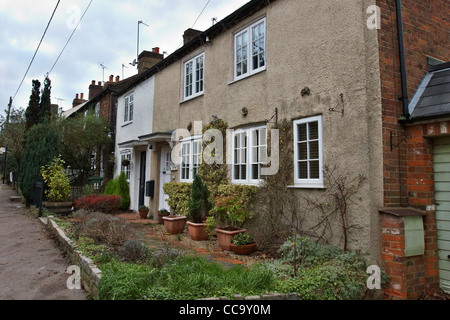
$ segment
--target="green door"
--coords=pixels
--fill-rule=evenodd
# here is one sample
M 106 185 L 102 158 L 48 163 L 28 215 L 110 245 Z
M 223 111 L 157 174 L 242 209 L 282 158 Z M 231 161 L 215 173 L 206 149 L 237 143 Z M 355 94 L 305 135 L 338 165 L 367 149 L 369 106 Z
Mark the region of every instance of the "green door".
M 444 138 L 435 139 L 434 150 L 435 189 L 436 195 L 437 234 L 439 260 L 440 278 L 440 285 L 442 289 L 448 293 L 450 293 L 450 137 Z

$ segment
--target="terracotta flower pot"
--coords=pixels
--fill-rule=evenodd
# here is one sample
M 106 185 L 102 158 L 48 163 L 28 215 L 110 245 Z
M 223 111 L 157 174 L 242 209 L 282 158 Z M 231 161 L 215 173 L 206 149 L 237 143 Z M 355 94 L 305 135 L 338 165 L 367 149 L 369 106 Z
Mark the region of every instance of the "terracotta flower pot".
M 219 246 L 224 250 L 228 251 L 232 251 L 231 246 L 232 240 L 234 236 L 240 233 L 245 233 L 246 231 L 245 229 L 241 229 L 229 231 L 224 229 L 216 229 L 218 242 L 219 242 Z
M 242 245 L 237 245 L 231 244 L 231 248 L 233 252 L 239 255 L 249 255 L 253 253 L 255 251 L 256 247 L 256 243 L 252 243 L 254 244 Z
M 183 233 L 185 226 L 187 218 L 186 216 L 171 216 L 167 217 L 163 217 L 165 227 L 167 232 L 172 235 L 175 235 Z
M 164 224 L 163 216 L 164 217 L 166 217 L 170 215 L 170 213 L 159 213 L 158 211 L 158 223 L 162 225 L 163 224 Z
M 139 214 L 141 219 L 146 219 L 148 218 L 149 210 L 147 209 L 139 209 Z
M 209 235 L 207 231 L 206 230 L 206 224 L 204 223 L 194 223 L 189 221 L 188 223 L 187 221 L 188 226 L 189 234 L 192 240 L 197 241 L 204 241 L 209 239 Z

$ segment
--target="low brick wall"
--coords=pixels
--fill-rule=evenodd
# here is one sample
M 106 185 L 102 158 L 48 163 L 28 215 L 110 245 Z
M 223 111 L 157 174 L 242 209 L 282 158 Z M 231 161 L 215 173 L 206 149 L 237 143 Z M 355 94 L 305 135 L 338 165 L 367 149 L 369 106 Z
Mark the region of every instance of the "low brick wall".
M 101 270 L 99 270 L 92 260 L 86 257 L 77 249 L 77 245 L 70 239 L 65 234 L 51 217 L 41 220 L 58 240 L 60 247 L 65 253 L 69 262 L 80 267 L 81 275 L 81 281 L 84 288 L 91 295 L 94 300 L 99 300 L 98 293 L 98 285 L 102 275 Z

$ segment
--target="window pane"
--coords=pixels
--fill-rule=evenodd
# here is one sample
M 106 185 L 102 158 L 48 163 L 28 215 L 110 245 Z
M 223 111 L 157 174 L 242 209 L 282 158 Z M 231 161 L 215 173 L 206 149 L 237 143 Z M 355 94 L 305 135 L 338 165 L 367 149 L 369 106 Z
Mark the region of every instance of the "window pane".
M 309 123 L 309 140 L 314 140 L 319 139 L 319 133 L 318 122 L 311 122 L 313 123 Z
M 307 143 L 299 143 L 298 146 L 298 160 L 308 160 L 308 147 Z
M 319 161 L 311 161 L 310 164 L 310 179 L 318 179 L 320 178 L 319 165 Z
M 298 125 L 298 141 L 300 142 L 307 141 L 307 124 L 300 124 L 302 125 Z
M 318 160 L 319 158 L 319 142 L 317 141 L 313 142 L 312 142 L 309 144 L 310 148 L 310 152 L 309 159 L 314 160 Z
M 308 163 L 306 162 L 300 162 L 298 163 L 299 171 L 298 169 L 299 175 L 298 179 L 308 179 Z

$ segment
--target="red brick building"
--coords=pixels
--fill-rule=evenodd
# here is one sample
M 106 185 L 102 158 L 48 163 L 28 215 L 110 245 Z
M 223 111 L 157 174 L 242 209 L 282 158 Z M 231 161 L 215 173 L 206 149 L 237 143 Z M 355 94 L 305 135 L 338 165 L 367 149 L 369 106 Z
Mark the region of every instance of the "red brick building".
M 381 12 L 381 28 L 378 33 L 382 95 L 383 123 L 383 142 L 384 208 L 381 212 L 382 220 L 382 260 L 386 271 L 390 276 L 390 283 L 384 294 L 387 299 L 415 299 L 424 294 L 430 294 L 441 288 L 449 293 L 450 287 L 449 251 L 450 237 L 450 211 L 446 211 L 450 203 L 450 192 L 446 191 L 450 156 L 450 139 L 446 138 L 450 133 L 450 65 L 446 62 L 450 61 L 450 21 L 449 16 L 450 2 L 445 0 L 430 0 L 426 1 L 408 0 L 376 0 Z M 422 217 L 424 245 L 423 253 L 408 253 L 408 248 L 412 245 L 407 235 L 420 231 L 410 229 L 412 217 Z M 437 164 L 443 160 L 445 164 Z

